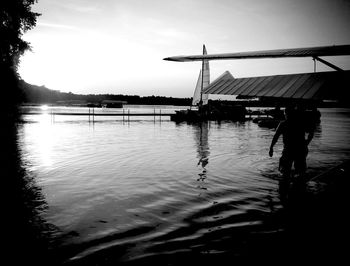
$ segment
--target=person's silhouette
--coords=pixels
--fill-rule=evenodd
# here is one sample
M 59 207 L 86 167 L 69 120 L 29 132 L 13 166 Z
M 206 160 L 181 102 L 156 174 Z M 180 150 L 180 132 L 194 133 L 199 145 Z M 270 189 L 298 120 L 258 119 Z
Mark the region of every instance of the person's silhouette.
M 308 152 L 308 146 L 311 141 L 313 137 L 313 126 L 310 127 L 310 121 L 305 120 L 305 116 L 303 111 L 288 106 L 285 110 L 285 120 L 281 121 L 277 128 L 274 136 L 271 143 L 269 153 L 270 157 L 274 156 L 273 155 L 273 148 L 276 143 L 281 135 L 283 136 L 283 142 L 284 146 L 283 148 L 282 155 L 279 162 L 279 169 L 282 174 L 285 178 L 291 178 L 291 169 L 294 162 L 295 173 L 300 177 L 304 176 L 307 167 L 306 163 L 306 159 Z M 307 139 L 305 139 L 305 135 L 308 133 Z

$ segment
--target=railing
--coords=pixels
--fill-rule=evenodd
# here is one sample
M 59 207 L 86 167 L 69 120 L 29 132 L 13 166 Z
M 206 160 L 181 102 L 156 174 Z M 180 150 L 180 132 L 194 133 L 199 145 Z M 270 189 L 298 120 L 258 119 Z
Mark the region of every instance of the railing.
M 165 112 L 160 109 L 159 110 L 153 109 L 153 112 L 141 111 L 143 112 L 137 112 L 136 110 L 130 111 L 130 109 L 123 109 L 119 112 L 107 111 L 109 112 L 101 111 L 95 112 L 95 107 L 91 107 L 87 109 L 83 111 L 80 109 L 76 109 L 76 111 L 73 109 L 65 111 L 60 110 L 56 112 L 54 109 L 43 111 L 22 111 L 22 114 L 29 115 L 37 115 L 45 113 L 51 115 L 53 122 L 55 116 L 87 116 L 89 122 L 95 122 L 95 117 L 101 116 L 105 116 L 112 117 L 110 116 L 122 117 L 122 121 L 130 121 L 130 117 L 140 116 L 138 117 L 147 116 L 153 116 L 155 122 L 158 117 L 160 122 L 164 116 L 170 116 L 176 112 L 169 113 L 169 109 Z

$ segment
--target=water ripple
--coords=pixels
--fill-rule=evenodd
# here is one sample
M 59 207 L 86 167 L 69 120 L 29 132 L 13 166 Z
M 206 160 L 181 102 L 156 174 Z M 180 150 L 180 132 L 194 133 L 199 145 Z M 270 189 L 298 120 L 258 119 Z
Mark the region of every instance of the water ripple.
M 125 123 L 118 121 L 99 121 L 93 125 L 84 120 L 51 122 L 42 117 L 34 123 L 25 123 L 19 131 L 19 142 L 23 163 L 30 174 L 35 177 L 35 183 L 46 202 L 46 208 L 38 211 L 42 219 L 55 226 L 54 242 L 67 264 L 92 265 L 108 259 L 107 265 L 122 262 L 145 262 L 175 256 L 186 258 L 194 254 L 219 254 L 229 252 L 242 255 L 249 239 L 273 239 L 284 232 L 284 224 L 279 221 L 284 208 L 279 190 L 278 158 L 282 149 L 280 141 L 276 146 L 276 157 L 269 158 L 267 154 L 274 130 L 260 128 L 254 123 L 213 122 L 197 124 L 146 121 L 142 120 Z M 350 155 L 350 144 L 348 136 L 350 128 L 350 117 L 325 110 L 322 114 L 322 124 L 310 146 L 308 161 L 310 175 L 328 167 Z

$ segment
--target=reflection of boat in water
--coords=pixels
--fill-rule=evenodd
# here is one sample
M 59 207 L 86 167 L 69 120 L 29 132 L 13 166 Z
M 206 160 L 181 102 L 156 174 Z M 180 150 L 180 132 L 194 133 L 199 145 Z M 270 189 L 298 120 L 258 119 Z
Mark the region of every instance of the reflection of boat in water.
M 200 182 L 198 188 L 206 190 L 205 183 L 204 183 L 207 177 L 207 173 L 206 166 L 208 165 L 209 161 L 209 155 L 210 155 L 208 139 L 209 127 L 209 122 L 201 122 L 199 123 L 193 124 L 195 136 L 195 140 L 197 144 L 197 155 L 198 161 L 197 166 L 199 167 L 199 171 L 200 171 L 198 174 L 197 181 Z

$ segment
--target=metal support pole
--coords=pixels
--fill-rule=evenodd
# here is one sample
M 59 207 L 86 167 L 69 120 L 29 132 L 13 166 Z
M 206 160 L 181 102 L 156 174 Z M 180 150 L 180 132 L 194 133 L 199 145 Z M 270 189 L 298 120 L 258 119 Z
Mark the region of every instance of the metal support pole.
M 332 68 L 338 71 L 344 71 L 344 70 L 338 67 L 333 64 L 332 64 L 329 62 L 316 56 L 314 56 L 313 59 L 319 61 L 324 64 L 327 65 L 327 66 Z
M 313 58 L 314 64 L 314 72 L 316 72 L 316 60 L 317 59 Z

